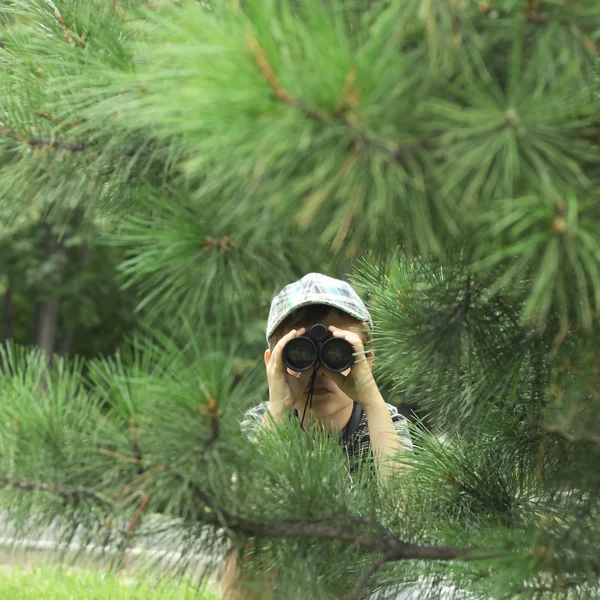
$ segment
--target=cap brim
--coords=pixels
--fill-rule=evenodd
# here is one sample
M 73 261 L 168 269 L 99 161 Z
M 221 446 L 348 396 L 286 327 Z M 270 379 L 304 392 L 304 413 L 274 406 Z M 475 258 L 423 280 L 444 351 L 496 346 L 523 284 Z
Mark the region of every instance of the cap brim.
M 271 330 L 267 332 L 267 341 L 269 342 L 273 334 L 280 325 L 292 314 L 298 310 L 307 306 L 316 305 L 323 305 L 332 307 L 362 322 L 366 322 L 370 329 L 374 329 L 371 320 L 364 320 L 362 316 L 355 312 L 350 312 L 347 307 L 319 298 L 320 299 L 307 300 L 295 305 L 281 315 L 274 323 L 271 327 Z

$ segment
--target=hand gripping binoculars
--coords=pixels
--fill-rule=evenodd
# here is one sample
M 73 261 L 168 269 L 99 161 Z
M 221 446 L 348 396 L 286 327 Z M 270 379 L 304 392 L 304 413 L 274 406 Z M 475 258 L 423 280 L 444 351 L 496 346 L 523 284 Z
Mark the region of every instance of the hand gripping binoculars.
M 309 329 L 305 334 L 292 339 L 283 348 L 282 356 L 284 364 L 290 369 L 297 372 L 307 371 L 319 363 L 332 372 L 342 372 L 350 368 L 354 361 L 354 348 L 347 340 L 336 338 L 324 325 L 316 324 Z

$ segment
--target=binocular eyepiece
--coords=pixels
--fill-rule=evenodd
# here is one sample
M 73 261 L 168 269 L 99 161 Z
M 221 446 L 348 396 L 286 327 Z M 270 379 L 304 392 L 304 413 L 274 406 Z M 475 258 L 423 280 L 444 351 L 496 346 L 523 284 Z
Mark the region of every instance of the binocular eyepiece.
M 297 372 L 303 372 L 312 368 L 318 362 L 331 372 L 342 372 L 350 368 L 354 361 L 354 347 L 347 341 L 340 338 L 335 338 L 331 332 L 323 325 L 318 324 L 313 326 L 303 335 L 292 339 L 283 348 L 282 356 L 284 364 L 290 369 Z

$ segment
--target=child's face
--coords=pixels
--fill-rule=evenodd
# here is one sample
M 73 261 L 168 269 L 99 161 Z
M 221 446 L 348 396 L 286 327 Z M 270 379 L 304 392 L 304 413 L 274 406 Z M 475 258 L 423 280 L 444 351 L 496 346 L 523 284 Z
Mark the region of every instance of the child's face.
M 337 401 L 354 399 L 354 391 L 353 380 L 349 375 L 352 369 L 339 373 L 334 373 L 319 365 L 317 371 L 313 395 L 313 403 Z M 287 369 L 286 378 L 297 403 L 305 401 L 308 393 L 313 369 L 300 373 Z M 319 324 L 329 327 L 331 325 L 347 331 L 361 332 L 361 324 L 350 316 L 342 315 L 334 311 L 332 311 L 319 320 Z M 302 323 L 293 327 L 297 329 L 304 327 L 308 329 L 318 323 Z M 271 353 L 267 351 L 265 358 L 267 363 Z M 367 357 L 372 359 L 372 353 L 367 352 Z M 285 330 L 283 335 L 287 334 L 289 330 Z

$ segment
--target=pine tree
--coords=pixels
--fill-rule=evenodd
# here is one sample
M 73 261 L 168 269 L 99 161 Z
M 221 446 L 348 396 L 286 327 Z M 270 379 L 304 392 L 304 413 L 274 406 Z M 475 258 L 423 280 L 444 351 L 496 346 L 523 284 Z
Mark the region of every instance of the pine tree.
M 117 355 L 85 361 L 55 357 L 50 365 L 34 351 L 8 345 L 0 378 L 0 498 L 17 532 L 34 532 L 51 522 L 68 542 L 75 535 L 122 552 L 145 535 L 168 529 L 163 546 L 183 540 L 182 570 L 199 549 L 217 565 L 226 539 L 255 542 L 252 566 L 258 572 L 277 565 L 279 598 L 359 597 L 375 589 L 420 585 L 420 598 L 439 598 L 440 587 L 485 598 L 590 598 L 598 596 L 600 513 L 600 370 L 598 312 L 600 304 L 600 233 L 597 64 L 600 6 L 593 0 L 387 1 L 302 0 L 156 1 L 10 0 L 3 2 L 0 89 L 0 222 L 5 229 L 44 211 L 60 216 L 79 209 L 129 254 L 121 269 L 124 283 L 141 288 L 139 334 Z M 418 403 L 431 428 L 414 418 L 415 454 L 392 480 L 376 485 L 366 471 L 349 486 L 342 454 L 335 442 L 313 431 L 308 438 L 292 427 L 278 429 L 257 446 L 240 434 L 239 417 L 266 388 L 260 362 L 267 305 L 277 288 L 309 269 L 341 274 L 350 267 L 351 279 L 368 300 L 376 321 L 376 369 L 382 385 L 406 402 Z

